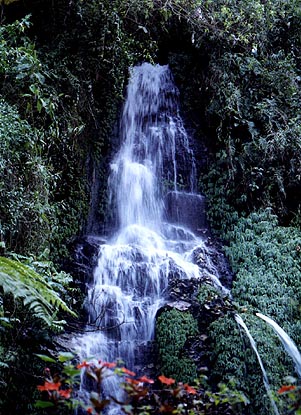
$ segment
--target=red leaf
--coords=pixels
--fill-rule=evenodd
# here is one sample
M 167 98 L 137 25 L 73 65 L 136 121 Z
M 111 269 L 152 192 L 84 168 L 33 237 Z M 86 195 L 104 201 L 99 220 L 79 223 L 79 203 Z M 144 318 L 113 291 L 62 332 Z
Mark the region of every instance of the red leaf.
M 296 386 L 292 385 L 284 385 L 276 392 L 279 394 L 285 393 L 286 392 L 291 391 L 296 389 Z
M 116 363 L 105 362 L 99 361 L 99 364 L 101 364 L 103 368 L 104 367 L 111 369 L 115 367 L 116 367 Z
M 184 384 L 184 388 L 187 393 L 192 394 L 197 394 L 197 393 L 196 389 L 187 384 Z
M 57 390 L 58 391 L 61 385 L 61 382 L 54 383 L 50 382 L 45 382 L 44 385 L 41 385 L 37 386 L 37 389 L 41 391 L 53 391 Z
M 76 368 L 78 369 L 87 368 L 85 367 L 90 367 L 90 363 L 89 363 L 85 361 L 83 361 L 83 362 L 77 365 Z
M 140 382 L 153 384 L 154 382 L 155 381 L 145 376 L 143 376 L 137 379 L 139 382 Z
M 121 371 L 126 374 L 130 376 L 135 376 L 136 374 L 136 373 L 131 371 L 124 367 L 120 369 L 122 370 Z
M 134 379 L 130 378 L 125 378 L 125 381 L 130 384 L 134 385 L 138 385 L 140 383 L 139 380 Z
M 63 398 L 68 399 L 72 396 L 71 395 L 72 390 L 71 389 L 68 389 L 64 390 L 60 390 L 58 391 L 59 395 Z
M 161 382 L 162 383 L 167 385 L 171 385 L 175 383 L 175 379 L 171 378 L 168 378 L 163 375 L 159 376 L 158 378 Z

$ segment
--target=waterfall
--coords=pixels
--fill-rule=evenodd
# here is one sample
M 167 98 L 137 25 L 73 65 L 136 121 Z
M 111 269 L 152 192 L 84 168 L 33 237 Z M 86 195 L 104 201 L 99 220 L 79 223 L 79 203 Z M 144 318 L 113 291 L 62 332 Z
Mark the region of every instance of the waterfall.
M 139 365 L 147 362 L 147 347 L 154 335 L 155 316 L 159 308 L 166 302 L 168 282 L 175 275 L 182 278 L 210 279 L 214 285 L 225 291 L 219 280 L 217 269 L 206 253 L 210 249 L 198 233 L 198 228 L 204 227 L 204 205 L 202 196 L 195 194 L 195 161 L 178 107 L 178 93 L 168 66 L 144 64 L 131 69 L 129 85 L 120 124 L 121 145 L 111 164 L 111 173 L 109 178 L 110 208 L 115 216 L 116 230 L 106 242 L 99 246 L 98 261 L 85 303 L 89 316 L 86 333 L 75 340 L 75 347 L 82 359 L 92 356 L 105 361 L 123 360 L 128 368 L 139 372 Z M 194 263 L 193 259 L 198 251 L 204 252 L 202 269 Z M 118 386 L 111 382 L 104 390 L 104 394 L 118 394 Z M 87 389 L 83 380 L 82 390 Z
M 264 385 L 266 389 L 268 397 L 270 398 L 271 405 L 275 414 L 275 415 L 279 415 L 279 412 L 275 402 L 272 395 L 271 390 L 266 372 L 262 361 L 258 351 L 257 348 L 255 341 L 248 329 L 246 325 L 240 315 L 236 314 L 234 317 L 237 323 L 242 327 L 246 334 L 249 339 L 252 348 L 255 353 L 262 372 Z
M 256 313 L 257 316 L 265 321 L 271 326 L 278 336 L 282 343 L 285 349 L 294 362 L 295 364 L 295 369 L 300 379 L 301 377 L 301 356 L 299 351 L 297 347 L 293 341 L 288 335 L 275 321 L 268 317 L 260 313 Z

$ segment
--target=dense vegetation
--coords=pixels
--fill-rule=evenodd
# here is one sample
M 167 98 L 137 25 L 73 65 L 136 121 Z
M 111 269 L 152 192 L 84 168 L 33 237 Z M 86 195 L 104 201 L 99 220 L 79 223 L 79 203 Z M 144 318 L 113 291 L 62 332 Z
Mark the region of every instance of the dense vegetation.
M 185 355 L 185 344 L 189 337 L 193 336 L 198 334 L 197 324 L 190 313 L 184 313 L 174 309 L 169 311 L 165 311 L 157 320 L 157 340 L 159 351 L 160 366 L 162 373 L 167 373 L 171 376 L 179 381 L 191 383 L 197 378 L 197 373 L 196 366 L 192 359 Z M 174 335 L 175 331 L 177 333 L 176 338 Z
M 52 306 L 62 305 L 60 313 L 69 312 L 73 287 L 70 276 L 59 271 L 68 253 L 68 245 L 75 235 L 98 230 L 106 218 L 106 179 L 108 157 L 117 145 L 117 121 L 130 65 L 144 61 L 169 63 L 181 92 L 183 114 L 195 140 L 205 151 L 199 164 L 200 189 L 208 198 L 208 214 L 213 231 L 223 240 L 226 252 L 235 275 L 233 287 L 233 310 L 214 322 L 209 329 L 212 342 L 212 378 L 215 382 L 235 377 L 238 388 L 243 390 L 251 402 L 248 414 L 269 414 L 271 410 L 263 388 L 258 365 L 249 347 L 242 342 L 231 312 L 245 310 L 245 319 L 258 345 L 274 390 L 278 388 L 286 375 L 293 374 L 293 367 L 275 336 L 254 314 L 257 310 L 275 319 L 300 346 L 301 230 L 301 87 L 301 12 L 299 0 L 243 0 L 235 2 L 228 0 L 51 0 L 1 0 L 0 57 L 0 250 L 3 257 L 0 261 L 1 298 L 0 303 L 0 408 L 6 414 L 35 414 L 33 392 L 41 366 L 31 353 L 52 347 L 51 340 L 64 315 L 51 315 Z M 166 315 L 161 328 L 186 317 Z M 48 296 L 39 302 L 40 289 Z

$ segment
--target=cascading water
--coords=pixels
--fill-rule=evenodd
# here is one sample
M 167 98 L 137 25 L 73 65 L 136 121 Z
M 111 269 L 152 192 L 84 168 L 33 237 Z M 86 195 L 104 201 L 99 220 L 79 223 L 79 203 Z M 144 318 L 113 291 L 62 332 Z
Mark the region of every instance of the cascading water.
M 268 323 L 273 329 L 278 336 L 282 343 L 285 349 L 294 362 L 295 364 L 295 369 L 300 379 L 301 377 L 301 355 L 296 345 L 293 341 L 288 335 L 275 321 L 261 313 L 256 313 L 257 316 Z
M 107 242 L 99 247 L 98 263 L 94 273 L 94 279 L 89 288 L 86 303 L 89 315 L 89 320 L 86 333 L 80 338 L 76 339 L 76 347 L 82 359 L 92 356 L 107 361 L 114 361 L 120 357 L 128 368 L 136 370 L 143 360 L 144 346 L 153 338 L 156 313 L 166 300 L 168 281 L 175 275 L 182 278 L 210 278 L 215 285 L 223 289 L 217 275 L 217 270 L 206 255 L 207 248 L 201 237 L 196 236 L 196 228 L 202 226 L 204 213 L 202 197 L 193 193 L 195 189 L 195 165 L 187 134 L 180 116 L 177 102 L 178 92 L 174 85 L 171 73 L 167 66 L 154 66 L 145 63 L 132 69 L 126 100 L 121 120 L 121 147 L 111 164 L 111 173 L 109 181 L 111 209 L 116 214 L 117 230 Z M 196 249 L 204 253 L 202 271 L 193 261 Z M 111 383 L 103 393 L 118 394 L 114 381 L 109 379 Z M 199 209 L 197 223 L 192 223 L 191 215 L 196 217 L 195 210 L 190 206 Z M 168 204 L 173 206 L 176 213 L 167 208 Z M 83 381 L 82 390 L 86 388 Z
M 270 400 L 273 411 L 275 415 L 279 415 L 279 412 L 272 394 L 271 390 L 266 371 L 263 364 L 256 345 L 255 341 L 250 332 L 248 328 L 243 320 L 240 315 L 236 314 L 234 317 L 239 326 L 243 328 L 244 331 L 249 339 L 252 348 L 255 353 L 262 372 L 264 385 L 265 387 Z

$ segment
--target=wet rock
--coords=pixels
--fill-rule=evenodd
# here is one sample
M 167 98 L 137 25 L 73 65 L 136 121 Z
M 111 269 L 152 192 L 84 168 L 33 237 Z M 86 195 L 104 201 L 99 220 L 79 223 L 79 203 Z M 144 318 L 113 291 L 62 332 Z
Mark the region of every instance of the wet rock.
M 217 275 L 222 285 L 230 290 L 232 284 L 233 274 L 230 268 L 227 260 L 220 247 L 218 242 L 213 240 L 210 236 L 205 241 L 205 245 L 196 247 L 193 251 L 192 256 L 194 264 L 195 263 L 203 270 L 205 276 L 205 271 L 212 272 L 212 268 L 216 269 L 215 270 L 215 275 Z
M 183 225 L 190 229 L 196 233 L 201 229 L 206 228 L 205 201 L 205 197 L 201 195 L 197 194 L 177 191 L 172 191 L 167 194 L 165 201 L 165 207 L 168 221 L 175 223 L 179 225 Z
M 199 291 L 199 286 L 203 283 L 197 279 L 187 279 L 177 278 L 173 275 L 169 282 L 169 299 L 175 302 L 187 301 L 191 304 L 195 303 L 197 300 L 196 298 Z M 197 301 L 197 305 L 199 305 L 198 303 Z
M 192 305 L 190 303 L 183 301 L 177 301 L 173 302 L 170 302 L 166 304 L 166 307 L 170 309 L 176 309 L 180 311 L 186 311 L 190 309 Z
M 87 236 L 76 237 L 69 245 L 69 250 L 71 254 L 69 258 L 64 261 L 63 267 L 64 271 L 68 272 L 73 276 L 75 285 L 85 292 L 87 284 L 91 281 L 93 275 L 93 271 L 97 263 L 98 254 L 100 245 L 104 244 L 105 240 L 99 237 L 91 235 L 85 235 Z

